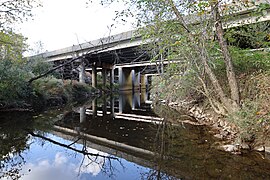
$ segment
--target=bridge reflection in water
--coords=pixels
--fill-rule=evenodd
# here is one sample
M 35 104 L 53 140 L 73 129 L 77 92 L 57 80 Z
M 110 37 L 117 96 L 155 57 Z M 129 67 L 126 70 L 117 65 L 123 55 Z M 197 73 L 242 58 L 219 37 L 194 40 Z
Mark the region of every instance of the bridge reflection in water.
M 248 179 L 253 177 L 260 178 L 265 177 L 270 178 L 269 167 L 270 162 L 259 158 L 256 154 L 252 154 L 240 156 L 232 156 L 224 152 L 219 151 L 212 146 L 216 141 L 208 131 L 207 127 L 203 127 L 193 126 L 188 124 L 176 126 L 169 126 L 164 119 L 157 116 L 151 109 L 148 98 L 150 94 L 132 93 L 126 93 L 118 96 L 104 97 L 92 101 L 91 105 L 82 107 L 66 114 L 62 119 L 55 124 L 54 129 L 51 133 L 70 141 L 77 139 L 76 143 L 84 144 L 88 148 L 92 148 L 104 153 L 112 155 L 119 158 L 123 158 L 128 161 L 149 168 L 149 170 L 142 179 L 175 179 L 179 178 L 196 179 L 225 179 L 230 176 L 231 177 Z M 166 110 L 166 118 L 179 118 L 179 114 L 172 111 Z M 256 162 L 253 167 L 245 165 L 251 160 Z M 244 168 L 248 171 L 239 171 Z M 234 164 L 234 166 L 228 166 L 228 164 Z
M 157 147 L 166 148 L 160 142 L 157 134 L 160 126 L 163 124 L 163 118 L 158 117 L 151 109 L 151 101 L 149 100 L 150 94 L 148 93 L 139 93 L 125 92 L 124 94 L 120 94 L 117 96 L 102 97 L 93 99 L 90 104 L 65 114 L 61 120 L 55 123 L 53 130 L 51 133 L 66 140 L 73 141 L 76 139 L 76 143 L 85 145 L 85 148 L 91 148 L 99 151 L 108 154 L 118 157 L 145 167 L 149 167 L 153 168 L 157 165 L 153 160 L 164 155 L 162 153 L 157 151 Z M 161 169 L 159 169 L 159 174 L 161 173 Z M 170 177 L 170 174 L 165 176 Z
M 110 146 L 114 145 L 116 149 L 123 148 L 124 151 L 128 151 L 133 150 L 139 152 L 146 152 L 153 155 L 153 152 L 150 152 L 151 148 L 146 147 L 153 143 L 157 128 L 163 122 L 163 118 L 158 117 L 151 109 L 151 105 L 149 100 L 147 100 L 148 94 L 136 93 L 125 93 L 118 96 L 114 96 L 95 98 L 90 105 L 86 105 L 65 114 L 62 120 L 58 121 L 54 126 L 55 130 L 64 133 L 72 134 L 74 136 L 78 135 L 102 144 L 106 144 Z M 138 149 L 140 148 L 147 148 L 145 149 Z
M 166 121 L 170 119 L 179 119 L 179 113 L 164 107 L 157 109 L 158 113 L 165 112 L 160 116 L 165 117 L 164 121 L 153 112 L 144 94 L 126 94 L 99 98 L 82 107 L 71 110 L 57 110 L 57 112 L 49 112 L 34 117 L 30 114 L 0 114 L 0 179 L 14 176 L 18 173 L 22 175 L 22 179 L 56 180 L 61 179 L 161 179 L 263 179 L 270 179 L 270 162 L 265 155 L 257 153 L 249 153 L 237 156 L 217 150 L 213 147 L 217 141 L 209 132 L 208 127 L 185 124 L 171 126 Z

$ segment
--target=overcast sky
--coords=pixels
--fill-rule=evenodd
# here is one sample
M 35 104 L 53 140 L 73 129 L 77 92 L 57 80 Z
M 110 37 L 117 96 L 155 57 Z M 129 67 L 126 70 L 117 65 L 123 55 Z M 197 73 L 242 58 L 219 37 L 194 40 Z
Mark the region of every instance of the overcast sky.
M 34 20 L 30 20 L 18 25 L 19 30 L 24 36 L 28 37 L 28 43 L 30 47 L 35 48 L 35 43 L 39 41 L 43 43 L 44 50 L 48 50 L 49 51 L 58 49 L 96 39 L 103 37 L 108 36 L 110 32 L 108 28 L 111 24 L 115 24 L 113 20 L 115 10 L 119 10 L 119 4 L 115 5 L 105 6 L 105 7 L 98 4 L 98 0 L 94 0 L 97 2 L 87 5 L 86 2 L 88 0 L 43 0 L 43 7 L 41 7 L 34 9 Z M 114 34 L 126 31 L 133 29 L 133 27 L 129 24 L 124 25 L 116 24 L 112 30 L 111 33 Z

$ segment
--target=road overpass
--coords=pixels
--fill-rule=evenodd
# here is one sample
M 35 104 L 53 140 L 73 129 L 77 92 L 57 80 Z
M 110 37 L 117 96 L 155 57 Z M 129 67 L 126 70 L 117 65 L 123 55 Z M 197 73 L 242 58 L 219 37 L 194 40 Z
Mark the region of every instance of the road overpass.
M 89 78 L 93 87 L 97 87 L 97 77 L 99 72 L 101 74 L 103 87 L 109 82 L 112 89 L 114 83 L 118 81 L 120 90 L 136 90 L 148 88 L 148 78 L 147 74 L 157 74 L 156 67 L 159 68 L 159 72 L 163 72 L 163 67 L 171 61 L 154 62 L 150 62 L 151 57 L 149 55 L 140 45 L 147 44 L 147 41 L 143 41 L 140 35 L 135 30 L 122 33 L 76 45 L 38 55 L 58 65 L 75 59 L 77 60 L 72 62 L 72 65 L 68 64 L 61 69 L 61 74 L 72 74 L 72 71 L 77 71 L 80 82 L 85 82 L 85 79 Z M 257 9 L 254 7 L 250 7 L 229 15 L 225 14 L 226 21 L 223 26 L 227 28 L 260 22 L 270 20 L 270 9 L 266 10 L 263 16 L 259 16 L 253 12 Z M 199 16 L 195 15 L 192 15 L 184 18 L 188 24 L 196 25 L 201 21 Z M 256 3 L 263 2 L 268 2 L 268 0 L 261 0 Z M 211 18 L 209 15 L 206 19 Z

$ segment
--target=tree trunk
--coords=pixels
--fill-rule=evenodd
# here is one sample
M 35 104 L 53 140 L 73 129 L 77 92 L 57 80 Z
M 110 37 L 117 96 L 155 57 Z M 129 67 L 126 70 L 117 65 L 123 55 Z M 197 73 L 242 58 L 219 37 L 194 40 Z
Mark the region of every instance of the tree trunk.
M 225 49 L 226 59 L 225 58 L 227 72 L 229 76 L 228 77 L 229 85 L 232 90 L 232 95 L 233 99 L 228 98 L 224 92 L 218 80 L 208 63 L 208 58 L 209 60 L 208 54 L 206 49 L 195 43 L 193 45 L 194 49 L 197 51 L 207 74 L 210 80 L 219 99 L 229 113 L 233 112 L 239 108 L 239 94 L 238 87 L 233 69 L 231 58 L 228 49 L 226 41 L 224 41 L 223 34 L 221 34 L 221 38 L 225 44 L 226 45 L 224 48 L 224 43 L 222 47 Z M 188 38 L 189 38 L 191 42 L 196 42 L 196 41 L 184 20 L 182 16 L 176 7 L 173 1 L 169 0 L 169 3 L 178 20 L 186 31 L 187 31 Z M 222 31 L 223 32 L 222 26 L 220 27 Z
M 225 38 L 224 37 L 224 31 L 222 25 L 221 19 L 218 7 L 218 5 L 216 5 L 213 9 L 215 25 L 217 38 L 218 38 L 218 42 L 221 48 L 221 49 L 224 59 L 226 65 L 226 69 L 227 77 L 231 93 L 231 99 L 236 102 L 235 103 L 239 108 L 240 100 L 240 96 L 239 89 L 235 74 L 232 62 L 232 59 L 228 49 L 228 46 Z

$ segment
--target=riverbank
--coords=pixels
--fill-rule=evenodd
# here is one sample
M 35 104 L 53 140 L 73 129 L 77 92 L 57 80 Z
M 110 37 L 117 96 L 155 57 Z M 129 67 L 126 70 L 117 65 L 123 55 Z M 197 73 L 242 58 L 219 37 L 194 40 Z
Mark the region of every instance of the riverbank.
M 56 107 L 61 107 L 73 103 L 79 103 L 99 94 L 99 90 L 92 88 L 89 84 L 80 83 L 74 80 L 67 80 L 57 79 L 53 77 L 46 77 L 48 78 L 43 78 L 35 81 L 27 87 L 27 96 L 21 98 L 13 99 L 6 101 L 0 101 L 0 111 L 41 111 L 47 108 Z
M 180 115 L 185 114 L 191 117 L 191 121 L 185 121 L 185 123 L 190 123 L 194 125 L 204 125 L 209 126 L 212 130 L 213 136 L 222 140 L 224 142 L 218 146 L 219 148 L 236 154 L 240 154 L 242 150 L 248 150 L 265 151 L 270 153 L 270 131 L 269 127 L 270 117 L 270 108 L 269 104 L 270 96 L 269 86 L 270 78 L 269 72 L 262 73 L 258 73 L 244 76 L 240 79 L 241 89 L 243 99 L 242 107 L 240 111 L 228 116 L 223 116 L 216 113 L 212 110 L 207 99 L 200 96 L 193 96 L 201 98 L 197 99 L 193 99 L 190 101 L 174 101 L 171 99 L 167 99 L 166 104 L 169 107 L 174 109 L 179 112 Z M 177 123 L 183 123 L 181 120 Z
M 247 150 L 266 151 L 270 153 L 270 108 L 269 104 L 270 98 L 270 80 L 269 53 L 268 51 L 256 52 L 242 52 L 238 54 L 234 54 L 234 61 L 237 80 L 238 82 L 241 95 L 241 106 L 238 111 L 225 115 L 218 114 L 212 107 L 207 97 L 205 97 L 202 93 L 200 84 L 197 82 L 195 77 L 189 77 L 186 79 L 178 75 L 173 75 L 166 79 L 158 78 L 152 82 L 154 85 L 152 91 L 156 99 L 163 99 L 165 104 L 183 114 L 183 112 L 193 119 L 192 124 L 199 125 L 206 125 L 212 128 L 214 136 L 224 141 L 220 146 L 222 149 L 238 154 L 243 150 Z M 215 70 L 216 73 L 224 89 L 226 89 L 226 73 L 224 70 L 224 66 L 217 64 Z

